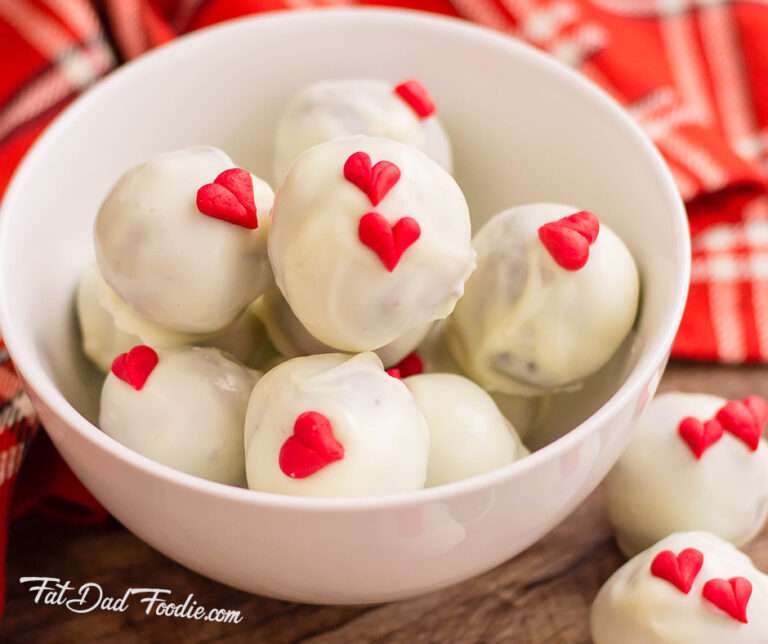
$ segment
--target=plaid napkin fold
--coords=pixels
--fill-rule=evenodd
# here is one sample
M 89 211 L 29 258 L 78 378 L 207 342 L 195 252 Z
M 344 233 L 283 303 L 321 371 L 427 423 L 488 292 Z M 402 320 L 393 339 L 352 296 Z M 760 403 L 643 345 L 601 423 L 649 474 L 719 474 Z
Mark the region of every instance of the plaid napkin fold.
M 0 153 L 0 195 L 5 188 L 15 166 L 39 133 L 71 99 L 120 63 L 188 31 L 242 15 L 273 10 L 364 4 L 398 6 L 459 16 L 531 42 L 591 78 L 625 106 L 652 138 L 666 159 L 688 206 L 693 243 L 693 268 L 691 290 L 683 322 L 673 348 L 674 357 L 735 363 L 768 361 L 768 4 L 768 0 L 373 0 L 365 3 L 354 0 L 0 0 Z M 36 419 L 0 340 L 0 607 L 2 611 L 6 525 L 9 517 L 37 506 L 54 516 L 88 522 L 100 520 L 107 515 L 77 481 L 42 435 L 29 447 L 37 431 Z M 24 458 L 28 464 L 20 476 L 19 467 Z

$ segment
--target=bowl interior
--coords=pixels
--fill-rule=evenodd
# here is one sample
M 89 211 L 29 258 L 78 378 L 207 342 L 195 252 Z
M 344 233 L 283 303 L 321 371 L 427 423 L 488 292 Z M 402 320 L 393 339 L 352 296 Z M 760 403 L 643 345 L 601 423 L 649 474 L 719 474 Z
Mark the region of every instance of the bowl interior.
M 411 77 L 421 79 L 434 95 L 454 145 L 457 178 L 466 193 L 477 227 L 495 212 L 515 204 L 536 201 L 561 201 L 597 212 L 627 242 L 641 269 L 644 299 L 633 351 L 624 351 L 613 366 L 616 376 L 597 378 L 550 430 L 550 439 L 572 427 L 604 403 L 648 352 L 665 352 L 684 297 L 687 275 L 687 232 L 673 184 L 651 146 L 613 103 L 572 73 L 521 44 L 459 22 L 397 12 L 367 11 L 327 11 L 240 21 L 185 38 L 122 69 L 95 88 L 54 125 L 29 156 L 7 195 L 3 210 L 1 272 L 3 324 L 11 349 L 26 374 L 52 392 L 56 389 L 87 418 L 95 418 L 99 377 L 80 355 L 72 298 L 79 273 L 93 257 L 91 228 L 100 201 L 124 169 L 160 152 L 195 144 L 211 144 L 225 149 L 239 164 L 270 181 L 272 131 L 281 108 L 292 93 L 313 80 L 341 77 L 373 77 L 398 81 Z

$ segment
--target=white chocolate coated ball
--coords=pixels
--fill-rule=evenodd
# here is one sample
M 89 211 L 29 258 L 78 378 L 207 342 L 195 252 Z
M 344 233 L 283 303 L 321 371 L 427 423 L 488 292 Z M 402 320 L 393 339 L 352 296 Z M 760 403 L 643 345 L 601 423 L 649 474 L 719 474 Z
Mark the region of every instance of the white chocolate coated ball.
M 192 347 L 159 351 L 159 361 L 139 391 L 112 373 L 107 376 L 101 393 L 100 426 L 103 431 L 122 444 L 151 459 L 186 473 L 217 482 L 240 486 L 245 484 L 245 469 L 243 445 L 243 430 L 248 398 L 259 374 L 224 357 L 217 349 Z
M 499 468 L 528 455 L 515 430 L 502 414 L 488 394 L 470 380 L 459 375 L 443 373 L 418 375 L 406 378 L 404 382 L 413 395 L 427 422 L 430 433 L 430 449 L 427 482 L 428 487 L 440 485 L 461 480 Z
M 101 206 L 95 225 L 95 244 L 98 263 L 104 279 L 136 312 L 159 325 L 185 333 L 211 333 L 220 330 L 235 320 L 272 282 L 267 253 L 267 241 L 273 192 L 265 182 L 251 175 L 259 227 L 251 229 L 203 214 L 197 207 L 197 189 L 215 181 L 222 172 L 235 167 L 233 162 L 223 151 L 210 147 L 194 147 L 161 155 L 131 169 L 120 178 Z
M 115 357 L 139 344 L 146 344 L 158 349 L 178 347 L 188 345 L 211 346 L 231 355 L 241 362 L 250 366 L 257 366 L 268 342 L 265 327 L 249 309 L 231 324 L 215 334 L 195 334 L 183 333 L 167 329 L 145 318 L 134 311 L 108 286 L 101 276 L 95 264 L 85 270 L 80 279 L 77 294 L 77 310 L 84 352 L 103 372 L 108 372 Z
M 407 103 L 397 95 L 392 84 L 378 80 L 335 80 L 315 83 L 305 88 L 293 97 L 286 107 L 277 126 L 275 142 L 274 178 L 279 183 L 287 174 L 291 164 L 302 152 L 313 146 L 336 138 L 360 134 L 391 139 L 419 148 L 448 172 L 452 173 L 452 156 L 450 142 L 437 115 L 421 119 Z
M 357 355 L 325 354 L 291 359 L 270 370 L 255 387 L 249 403 L 246 421 L 245 442 L 248 485 L 251 489 L 290 495 L 322 497 L 348 497 L 392 494 L 420 489 L 425 484 L 429 446 L 429 429 L 406 385 L 385 373 L 378 357 L 371 352 Z M 309 411 L 323 414 L 331 424 L 334 437 L 343 447 L 344 457 L 304 478 L 292 478 L 281 469 L 280 458 L 282 447 L 292 435 L 299 415 Z
M 713 535 L 702 532 L 685 532 L 671 535 L 635 557 L 623 566 L 604 584 L 593 605 L 591 615 L 591 630 L 594 644 L 763 644 L 768 641 L 768 576 L 756 569 L 750 559 L 730 544 Z M 747 624 L 735 620 L 703 597 L 703 586 L 711 579 L 730 579 L 743 576 L 752 584 L 752 594 L 747 607 Z M 703 564 L 687 594 L 665 580 L 651 574 L 652 562 L 661 551 L 670 550 L 676 555 L 689 547 L 703 553 Z
M 288 358 L 325 353 L 333 353 L 335 349 L 321 342 L 312 336 L 295 316 L 287 302 L 278 289 L 272 288 L 259 300 L 258 313 L 266 328 L 271 341 L 279 353 Z M 415 349 L 428 333 L 432 323 L 428 323 L 416 328 L 390 343 L 374 351 L 388 369 L 396 364 Z
M 303 326 L 322 343 L 349 352 L 375 350 L 435 320 L 447 317 L 463 293 L 463 286 L 474 266 L 469 213 L 465 198 L 453 178 L 420 151 L 392 140 L 355 136 L 317 145 L 301 155 L 277 192 L 269 241 L 269 254 L 278 287 Z M 389 226 L 397 226 L 408 217 L 417 222 L 421 235 L 405 249 L 391 272 L 372 245 L 361 242 L 362 219 L 373 212 Z M 359 151 L 367 154 L 374 165 L 384 160 L 399 167 L 400 178 L 375 207 L 367 194 L 344 176 L 346 160 Z
M 713 533 L 738 545 L 744 544 L 756 535 L 764 525 L 768 511 L 768 444 L 761 438 L 757 451 L 751 451 L 745 443 L 727 431 L 697 459 L 689 446 L 678 433 L 680 422 L 687 417 L 693 417 L 703 422 L 713 418 L 726 401 L 720 397 L 702 394 L 665 393 L 653 400 L 638 421 L 630 444 L 607 478 L 605 484 L 610 518 L 620 547 L 627 554 L 634 554 L 671 533 L 688 530 L 701 530 Z
M 456 360 L 473 379 L 490 391 L 510 394 L 539 395 L 577 385 L 607 363 L 630 331 L 637 315 L 639 292 L 638 272 L 629 250 L 608 226 L 601 223 L 598 237 L 589 248 L 589 260 L 580 270 L 566 270 L 557 263 L 539 240 L 538 229 L 543 225 L 580 211 L 572 206 L 540 203 L 516 207 L 497 214 L 476 234 L 473 242 L 478 258 L 478 266 L 466 285 L 466 291 L 449 320 L 447 334 L 449 347 Z

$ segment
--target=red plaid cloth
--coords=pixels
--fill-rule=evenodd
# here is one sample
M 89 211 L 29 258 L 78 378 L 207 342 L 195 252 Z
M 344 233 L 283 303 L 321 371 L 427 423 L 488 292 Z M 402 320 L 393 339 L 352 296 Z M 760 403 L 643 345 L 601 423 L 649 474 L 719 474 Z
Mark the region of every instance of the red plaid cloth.
M 672 351 L 676 357 L 727 362 L 768 362 L 768 44 L 768 0 L 380 0 L 364 3 L 402 6 L 460 16 L 527 40 L 589 76 L 627 107 L 663 152 L 688 205 L 694 250 L 691 292 L 682 326 Z M 237 16 L 278 9 L 357 4 L 355 0 L 0 0 L 0 159 L 0 194 L 16 164 L 37 135 L 68 101 L 123 60 L 131 58 L 182 33 Z M 0 607 L 7 517 L 33 507 L 42 507 L 56 516 L 74 516 L 80 521 L 99 520 L 105 515 L 45 442 L 35 441 L 22 476 L 16 473 L 37 427 L 30 406 L 0 344 Z M 9 501 L 15 481 L 17 489 L 11 510 Z

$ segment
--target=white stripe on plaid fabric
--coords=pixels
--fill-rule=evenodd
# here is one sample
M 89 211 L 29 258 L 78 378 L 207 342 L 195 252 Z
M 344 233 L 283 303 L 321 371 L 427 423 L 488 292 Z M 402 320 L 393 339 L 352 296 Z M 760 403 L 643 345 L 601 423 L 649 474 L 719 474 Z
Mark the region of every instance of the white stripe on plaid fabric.
M 584 24 L 573 33 L 552 43 L 550 50 L 552 54 L 562 62 L 573 67 L 580 67 L 584 61 L 592 56 L 605 47 L 607 42 L 607 34 L 605 30 L 595 24 Z
M 593 23 L 583 23 L 574 30 L 564 35 L 565 31 L 572 29 L 581 17 L 580 8 L 574 3 L 563 0 L 547 4 L 538 3 L 533 0 L 502 0 L 503 5 L 517 22 L 517 27 L 511 32 L 524 38 L 536 46 L 549 52 L 566 64 L 575 67 L 581 66 L 587 59 L 606 46 L 607 36 L 603 28 Z
M 578 16 L 578 10 L 572 3 L 562 2 L 558 2 L 534 12 L 529 12 L 522 21 L 521 30 L 522 36 L 532 41 L 545 42 L 551 40 L 567 25 L 572 25 Z
M 16 473 L 15 463 L 22 450 L 18 444 L 15 444 L 1 451 L 0 452 L 0 486 L 12 477 Z
M 42 0 L 48 6 L 79 35 L 79 40 L 88 40 L 95 37 L 101 30 L 101 26 L 99 20 L 90 3 L 86 0 Z
M 35 415 L 35 410 L 28 396 L 23 391 L 18 393 L 10 400 L 5 402 L 0 408 L 0 433 L 5 431 L 23 421 L 28 421 L 33 419 Z
M 45 13 L 25 0 L 0 0 L 0 16 L 19 32 L 32 46 L 49 59 L 54 59 L 71 46 L 74 38 L 69 34 Z
M 655 141 L 663 140 L 670 132 L 683 126 L 695 124 L 697 121 L 697 116 L 693 110 L 687 106 L 682 106 L 656 118 L 642 123 L 644 129 L 649 136 Z
M 535 3 L 542 0 L 500 0 L 501 3 L 518 22 L 522 22 L 530 12 L 535 9 Z
M 736 24 L 730 7 L 719 5 L 702 8 L 700 16 L 701 34 L 708 63 L 717 89 L 715 93 L 721 119 L 727 136 L 733 148 L 747 159 L 757 158 L 757 153 L 749 143 L 757 135 L 757 122 L 753 107 L 753 101 L 745 71 L 742 49 Z
M 709 7 L 714 5 L 743 4 L 753 4 L 764 5 L 768 4 L 768 0 L 591 0 L 593 4 L 604 10 L 621 15 L 640 17 L 656 17 L 681 13 L 700 7 Z
M 114 58 L 106 42 L 100 34 L 94 41 L 76 46 L 72 46 L 67 50 L 60 52 L 52 67 L 33 80 L 12 99 L 0 112 L 0 141 L 21 125 L 45 112 L 67 98 L 77 93 L 96 80 L 114 66 Z
M 626 106 L 628 110 L 639 123 L 650 137 L 655 141 L 661 140 L 673 130 L 684 125 L 694 124 L 696 121 L 694 112 L 687 106 L 682 104 L 675 90 L 670 87 L 663 87 L 652 92 L 635 102 Z
M 641 125 L 656 118 L 661 114 L 666 114 L 674 110 L 678 110 L 680 106 L 679 99 L 674 89 L 669 86 L 666 86 L 655 89 L 634 102 L 627 105 L 626 108 Z
M 713 116 L 706 88 L 706 78 L 701 59 L 697 51 L 697 37 L 691 16 L 687 14 L 675 14 L 667 16 L 661 20 L 660 26 L 661 34 L 670 67 L 677 86 L 682 94 L 683 102 L 692 113 L 693 117 L 696 121 L 706 125 L 712 123 Z
M 755 282 L 762 282 L 768 284 L 768 251 L 759 251 L 738 257 L 729 254 L 705 255 L 698 257 L 694 257 L 692 265 L 692 283 L 697 284 L 710 283 L 729 284 Z
M 0 486 L 13 477 L 18 472 L 26 450 L 27 444 L 16 444 L 0 452 Z
M 721 361 L 729 363 L 742 363 L 746 357 L 746 347 L 742 320 L 739 314 L 739 285 L 731 281 L 720 281 L 714 280 L 708 284 L 708 290 L 713 327 L 714 328 L 718 355 Z
M 752 292 L 752 300 L 759 345 L 762 358 L 764 361 L 768 355 L 768 281 L 756 281 L 751 284 Z
M 38 424 L 35 420 L 35 412 L 29 397 L 23 392 L 19 392 L 10 400 L 5 402 L 0 408 L 0 435 L 9 432 L 12 437 L 13 445 L 7 447 L 0 450 L 0 486 L 18 471 L 27 448 L 38 431 Z
M 744 209 L 745 221 L 745 234 L 751 245 L 764 249 L 768 249 L 768 197 L 763 196 L 754 200 Z M 753 310 L 762 360 L 768 359 L 768 280 L 752 280 L 752 294 Z M 754 251 L 752 253 L 753 273 L 764 270 L 759 264 L 763 264 L 766 259 Z
M 727 177 L 716 161 L 708 152 L 689 140 L 680 133 L 671 133 L 658 142 L 659 146 L 674 160 L 691 171 L 694 176 L 699 179 L 705 188 L 712 191 L 722 188 L 726 184 Z
M 692 267 L 692 284 L 707 284 L 719 357 L 726 362 L 742 362 L 746 356 L 743 322 L 739 307 L 740 285 L 748 284 L 751 292 L 758 346 L 762 359 L 768 358 L 768 250 L 763 250 L 736 257 L 728 251 L 721 254 L 707 254 L 694 256 Z M 764 226 L 760 233 L 768 239 L 768 226 Z M 729 231 L 728 236 L 735 235 L 734 231 Z
M 724 253 L 731 253 L 747 247 L 768 252 L 768 219 L 764 218 L 764 213 L 759 216 L 755 216 L 746 223 L 724 224 L 713 226 L 699 234 L 693 240 L 693 252 Z M 765 208 L 765 198 L 755 201 L 762 201 L 762 208 Z
M 738 142 L 738 146 L 740 150 L 743 150 L 743 154 L 749 158 L 760 158 L 768 155 L 768 129 L 766 129 Z

